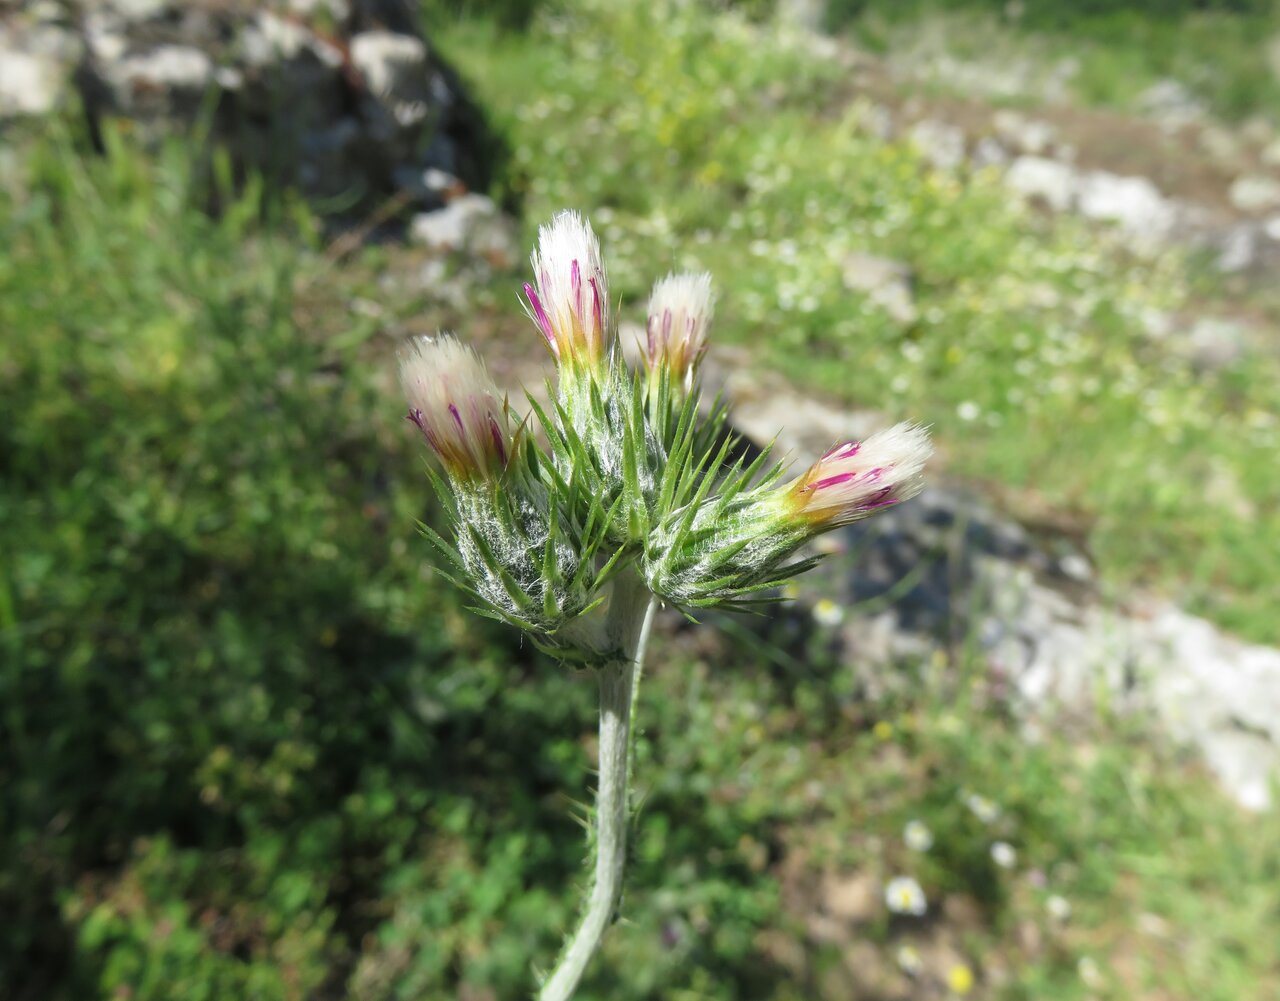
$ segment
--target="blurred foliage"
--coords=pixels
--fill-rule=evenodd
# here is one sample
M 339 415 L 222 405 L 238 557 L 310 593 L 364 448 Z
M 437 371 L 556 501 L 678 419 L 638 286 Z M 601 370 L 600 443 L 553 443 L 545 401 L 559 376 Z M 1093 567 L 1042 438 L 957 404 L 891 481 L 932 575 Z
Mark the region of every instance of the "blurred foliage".
M 75 137 L 54 133 L 22 152 L 22 174 L 0 187 L 0 907 L 0 996 L 18 1001 L 523 998 L 570 922 L 582 877 L 579 814 L 590 785 L 594 692 L 589 680 L 552 667 L 467 612 L 426 566 L 412 527 L 430 495 L 390 372 L 394 342 L 356 301 L 379 297 L 404 314 L 416 303 L 379 276 L 382 249 L 349 271 L 333 264 L 305 210 L 256 187 L 197 191 L 182 141 L 146 156 L 113 131 L 104 157 L 88 155 Z M 1117 721 L 1029 738 L 1001 701 L 999 682 L 962 661 L 905 665 L 883 701 L 869 705 L 855 666 L 832 660 L 829 634 L 798 616 L 660 635 L 641 706 L 637 775 L 642 797 L 624 912 L 580 997 L 584 999 L 848 999 L 873 975 L 918 999 L 945 995 L 932 945 L 976 971 L 975 997 L 1066 999 L 1178 996 L 1237 1001 L 1280 994 L 1272 928 L 1280 911 L 1277 817 L 1243 818 L 1198 770 Z M 510 114 L 536 222 L 552 203 L 597 207 L 627 300 L 643 298 L 638 280 L 687 242 L 735 291 L 725 299 L 726 336 L 753 340 L 766 361 L 831 392 L 872 393 L 905 374 L 892 406 L 935 406 L 938 421 L 972 393 L 997 410 L 1009 380 L 1027 287 L 1060 271 L 1059 297 L 1080 297 L 1109 338 L 1124 332 L 1128 295 L 1159 295 L 1164 272 L 1121 271 L 1069 229 L 1050 250 L 1075 256 L 1020 266 L 1034 231 L 984 186 L 968 191 L 924 171 L 909 150 L 875 147 L 850 115 L 808 131 L 830 79 L 824 66 L 785 46 L 763 48 L 740 21 L 691 7 L 660 22 L 635 9 L 536 22 L 530 36 L 471 22 L 441 34 Z M 1258 446 L 1189 375 L 1166 401 L 1228 423 L 1169 444 L 1141 429 L 1132 449 L 1114 452 L 1105 431 L 1117 412 L 1082 412 L 1091 433 L 1056 458 L 1083 475 L 1098 454 L 1087 497 L 1124 527 L 1141 518 L 1213 558 L 1234 537 L 1190 515 L 1171 456 L 1200 434 L 1237 470 Z M 906 340 L 952 339 L 963 349 L 895 370 L 904 338 L 872 308 L 851 317 L 820 235 L 864 217 L 872 237 L 921 268 L 923 306 L 946 320 Z M 830 935 L 824 879 L 858 873 L 880 882 L 905 871 L 922 882 L 931 916 L 915 923 L 891 916 L 876 900 Z M 1052 411 L 1012 435 L 976 426 L 962 461 L 1021 481 L 1045 471 L 1013 443 L 1053 431 Z M 1147 450 L 1174 475 L 1155 512 L 1121 473 Z M 1263 393 L 1267 370 L 1228 373 L 1240 415 Z M 895 970 L 893 949 L 918 943 L 927 969 L 912 982 Z M 1265 533 L 1228 520 L 1259 566 L 1273 566 Z M 912 854 L 900 834 L 912 818 L 934 831 L 935 848 Z M 1079 375 L 1126 353 L 1124 340 L 1063 369 Z M 1073 921 L 1054 923 L 1044 909 L 1050 892 L 1072 901 Z M 992 838 L 1016 845 L 1016 869 L 993 865 Z M 976 792 L 999 806 L 998 820 L 982 821 L 968 805 Z M 801 195 L 813 163 L 832 173 Z M 826 365 L 831 356 L 864 359 L 865 369 Z
M 1267 46 L 1280 30 L 1280 8 L 1271 0 L 1001 0 L 828 0 L 825 10 L 826 24 L 833 30 L 850 33 L 872 50 L 899 50 L 922 34 L 941 37 L 943 47 L 960 57 L 997 63 L 1002 59 L 1039 61 L 1045 67 L 1072 64 L 1071 93 L 1084 103 L 1131 109 L 1154 84 L 1173 79 L 1227 118 L 1239 119 L 1256 114 L 1274 116 L 1280 109 L 1280 81 L 1273 70 Z
M 877 0 L 829 0 L 827 9 L 835 22 L 871 12 L 890 11 L 900 14 L 917 15 L 929 9 L 984 10 L 1036 27 L 1057 27 L 1072 26 L 1111 16 L 1137 17 L 1153 20 L 1177 19 L 1196 12 L 1208 12 L 1250 15 L 1266 14 L 1274 9 L 1274 0 L 1011 0 Z

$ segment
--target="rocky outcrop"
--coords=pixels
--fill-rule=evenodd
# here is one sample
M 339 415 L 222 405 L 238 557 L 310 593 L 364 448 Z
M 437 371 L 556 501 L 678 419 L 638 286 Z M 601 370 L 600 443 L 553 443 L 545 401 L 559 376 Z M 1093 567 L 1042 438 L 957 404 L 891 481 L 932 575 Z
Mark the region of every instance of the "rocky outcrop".
M 782 636 L 824 630 L 843 668 L 854 673 L 864 691 L 874 696 L 904 682 L 896 666 L 962 650 L 979 662 L 991 686 L 1026 723 L 1030 732 L 1062 713 L 1081 714 L 1105 706 L 1152 719 L 1175 739 L 1195 749 L 1234 797 L 1248 808 L 1263 809 L 1271 803 L 1271 783 L 1280 779 L 1280 650 L 1243 643 L 1163 600 L 1137 594 L 1118 604 L 1103 597 L 1086 554 L 1067 536 L 1037 533 L 967 492 L 936 483 L 919 498 L 827 539 L 829 548 L 846 554 L 826 560 L 797 591 L 797 604 L 778 628 Z M 783 425 L 777 446 L 803 466 L 839 438 L 860 437 L 884 423 L 871 413 L 845 413 L 789 391 L 782 382 L 753 374 L 745 364 L 722 370 L 721 380 L 734 405 L 733 423 L 754 442 L 765 442 Z
M 75 88 L 95 130 L 114 117 L 131 120 L 133 133 L 145 140 L 175 134 L 201 136 L 207 129 L 216 143 L 230 150 L 239 171 L 256 171 L 274 183 L 297 188 L 326 207 L 359 211 L 392 195 L 418 210 L 439 207 L 454 193 L 487 189 L 501 151 L 454 75 L 420 32 L 416 4 L 394 0 L 83 0 L 70 6 L 38 2 L 0 22 L 0 119 L 48 113 L 67 101 Z

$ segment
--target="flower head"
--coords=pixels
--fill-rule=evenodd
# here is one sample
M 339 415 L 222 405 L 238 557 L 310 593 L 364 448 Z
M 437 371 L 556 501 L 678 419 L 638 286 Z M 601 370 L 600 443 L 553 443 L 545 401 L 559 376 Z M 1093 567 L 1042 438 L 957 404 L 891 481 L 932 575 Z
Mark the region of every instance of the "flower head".
M 903 839 L 907 847 L 913 851 L 924 852 L 928 851 L 932 848 L 934 841 L 932 832 L 921 820 L 911 820 L 904 826 Z
M 924 971 L 924 962 L 918 950 L 910 945 L 901 945 L 896 952 L 896 962 L 900 969 L 909 976 L 914 977 L 918 976 Z
M 927 910 L 927 900 L 919 883 L 912 877 L 900 876 L 890 880 L 885 889 L 885 901 L 890 911 L 896 914 L 906 914 L 914 916 L 923 916 Z
M 433 338 L 414 338 L 401 352 L 399 371 L 402 388 L 410 407 L 407 419 L 417 426 L 450 475 L 459 481 L 499 476 L 505 468 L 514 446 L 505 403 L 475 352 L 447 334 Z
M 969 793 L 964 795 L 964 802 L 971 812 L 984 824 L 992 824 L 1000 818 L 1001 811 L 998 805 L 992 801 L 976 793 Z
M 914 497 L 923 487 L 922 470 L 932 451 L 927 430 L 919 425 L 903 423 L 872 435 L 862 442 L 850 441 L 833 447 L 802 475 L 782 488 L 783 503 L 794 514 L 821 531 L 846 525 L 866 517 L 880 509 Z
M 592 368 L 603 362 L 611 327 L 607 283 L 597 239 L 589 223 L 574 211 L 564 211 L 555 216 L 549 225 L 540 227 L 538 245 L 531 258 L 535 281 L 524 285 L 528 313 L 540 329 L 552 354 L 561 366 L 580 363 Z
M 1016 850 L 1006 841 L 995 841 L 990 848 L 990 854 L 994 863 L 1001 868 L 1010 869 L 1016 865 L 1017 857 Z
M 646 364 L 652 380 L 665 368 L 673 385 L 681 385 L 686 393 L 691 391 L 698 366 L 707 347 L 707 331 L 714 309 L 714 300 L 709 273 L 669 275 L 655 284 L 650 300 L 646 333 Z

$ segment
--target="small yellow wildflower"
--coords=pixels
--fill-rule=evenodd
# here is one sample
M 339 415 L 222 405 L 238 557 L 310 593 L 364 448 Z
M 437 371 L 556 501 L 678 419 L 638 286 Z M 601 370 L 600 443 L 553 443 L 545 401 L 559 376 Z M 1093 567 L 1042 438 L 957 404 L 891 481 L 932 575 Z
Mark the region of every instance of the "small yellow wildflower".
M 960 963 L 952 966 L 947 973 L 947 984 L 950 991 L 954 994 L 960 996 L 967 995 L 972 989 L 974 985 L 974 976 L 971 970 L 967 965 Z

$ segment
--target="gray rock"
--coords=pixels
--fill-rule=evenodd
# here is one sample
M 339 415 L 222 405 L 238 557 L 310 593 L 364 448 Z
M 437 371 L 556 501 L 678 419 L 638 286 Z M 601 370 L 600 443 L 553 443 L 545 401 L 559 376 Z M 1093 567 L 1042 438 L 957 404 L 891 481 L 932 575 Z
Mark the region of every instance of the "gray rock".
M 1003 108 L 993 116 L 992 124 L 996 134 L 1003 144 L 1018 154 L 1025 154 L 1039 156 L 1047 154 L 1055 142 L 1056 130 L 1051 124 L 1040 120 L 1031 119 L 1015 111 Z
M 914 124 L 909 131 L 909 138 L 917 147 L 926 160 L 936 168 L 942 170 L 955 170 L 965 162 L 966 142 L 965 132 L 959 127 L 932 119 L 924 119 Z
M 1270 140 L 1261 152 L 1261 158 L 1264 164 L 1273 167 L 1280 167 L 1280 138 Z
M 975 146 L 971 159 L 973 166 L 978 169 L 990 167 L 1002 167 L 1009 163 L 1011 154 L 994 138 L 987 136 L 979 140 Z
M 913 324 L 918 317 L 912 289 L 913 275 L 909 266 L 899 261 L 864 253 L 852 253 L 842 261 L 843 282 L 847 289 L 865 294 L 869 300 L 882 308 L 896 321 L 905 325 Z
M 393 194 L 418 211 L 439 207 L 447 194 L 486 189 L 505 152 L 451 73 L 417 31 L 410 5 L 384 0 L 273 0 L 270 4 L 218 3 L 185 4 L 158 0 L 103 0 L 84 7 L 82 26 L 89 56 L 77 78 L 92 122 L 123 116 L 135 122 L 134 134 L 145 142 L 188 131 L 199 111 L 213 107 L 212 140 L 227 147 L 244 172 L 262 172 L 271 183 L 296 187 L 317 200 L 345 205 L 356 217 Z M 460 184 L 446 192 L 422 184 L 423 172 L 434 169 L 456 175 Z
M 173 0 L 100 0 L 94 5 L 98 10 L 127 24 L 143 22 L 154 18 L 166 12 L 173 4 Z
M 337 21 L 342 21 L 350 16 L 350 4 L 345 0 L 288 0 L 288 7 L 290 11 L 305 18 L 310 18 L 319 15 L 325 15 Z
M 1216 265 L 1221 272 L 1229 274 L 1245 272 L 1253 268 L 1258 258 L 1258 241 L 1256 229 L 1253 225 L 1246 223 L 1231 227 L 1221 235 L 1217 245 Z
M 1217 161 L 1224 163 L 1231 163 L 1238 159 L 1242 152 L 1241 137 L 1236 133 L 1217 125 L 1203 127 L 1199 135 L 1198 141 L 1201 148 Z
M 1005 174 L 1004 181 L 1015 192 L 1054 211 L 1065 211 L 1073 206 L 1079 176 L 1071 166 L 1047 158 L 1030 156 L 1021 156 L 1016 159 Z
M 197 47 L 181 45 L 166 45 L 123 58 L 111 66 L 107 79 L 118 107 L 135 114 L 166 115 L 193 111 L 213 80 L 214 66 L 209 56 Z
M 1234 180 L 1229 191 L 1230 200 L 1237 209 L 1246 213 L 1259 213 L 1273 211 L 1280 208 L 1280 180 L 1266 175 L 1243 175 Z
M 1234 320 L 1211 317 L 1201 317 L 1194 322 L 1185 339 L 1185 349 L 1195 364 L 1204 369 L 1219 369 L 1235 363 L 1245 355 L 1250 344 L 1251 333 L 1248 327 Z
M 1173 79 L 1164 79 L 1151 86 L 1138 97 L 1137 104 L 1140 109 L 1169 126 L 1176 127 L 1196 121 L 1205 117 L 1207 113 L 1207 107 L 1203 101 L 1191 93 L 1184 85 Z

